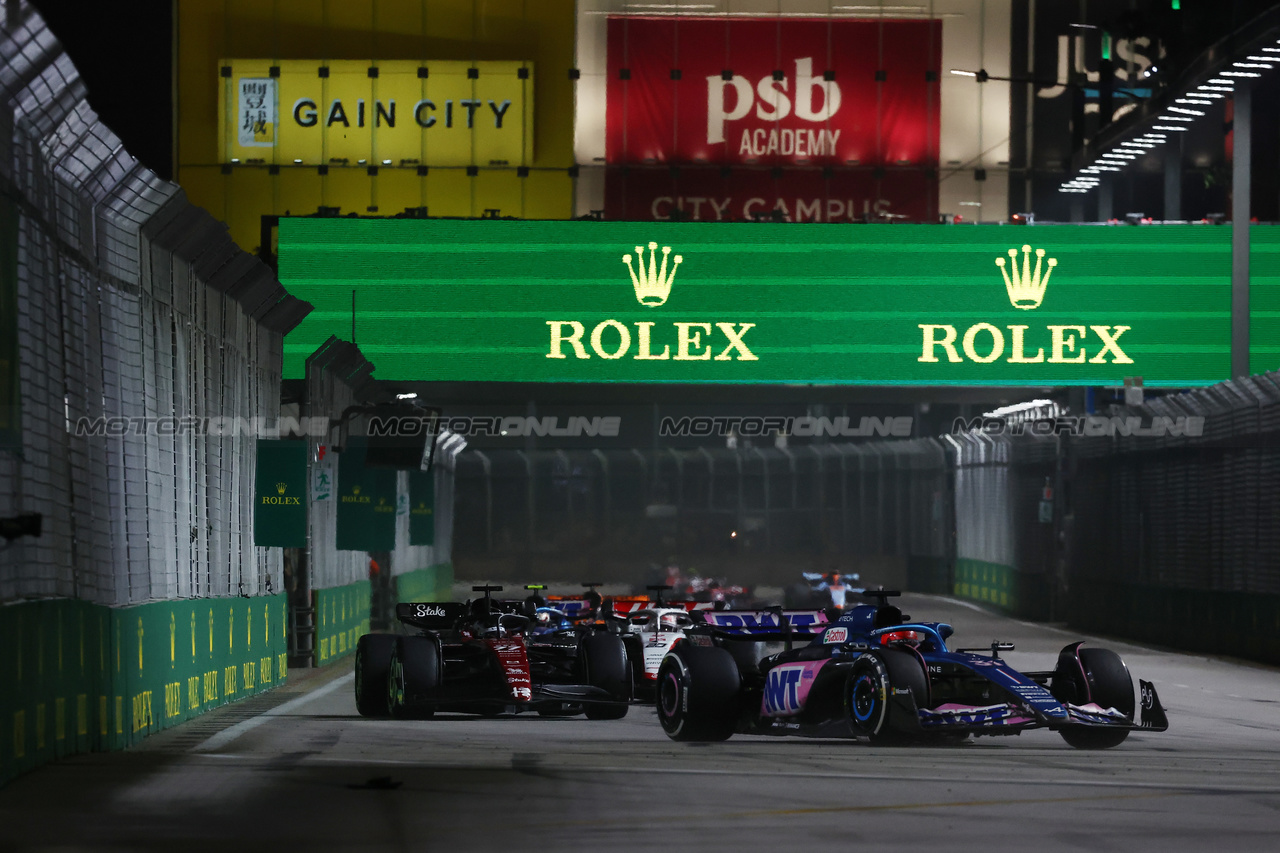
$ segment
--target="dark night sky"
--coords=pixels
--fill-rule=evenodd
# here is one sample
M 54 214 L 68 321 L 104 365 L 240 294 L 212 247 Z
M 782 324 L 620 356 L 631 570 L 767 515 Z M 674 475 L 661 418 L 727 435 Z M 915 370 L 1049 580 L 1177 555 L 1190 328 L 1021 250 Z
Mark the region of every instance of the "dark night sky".
M 88 100 L 105 124 L 119 136 L 131 154 L 162 177 L 172 178 L 172 121 L 171 71 L 172 5 L 170 0 L 129 0 L 123 3 L 106 0 L 31 0 L 83 76 L 88 89 Z

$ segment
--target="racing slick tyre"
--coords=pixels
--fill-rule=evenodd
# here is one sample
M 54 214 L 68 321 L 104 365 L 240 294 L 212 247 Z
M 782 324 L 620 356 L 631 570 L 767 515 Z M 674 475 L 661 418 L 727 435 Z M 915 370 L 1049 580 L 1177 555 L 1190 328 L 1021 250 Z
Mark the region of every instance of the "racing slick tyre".
M 1077 699 L 1069 701 L 1090 701 L 1103 708 L 1115 708 L 1133 719 L 1135 711 L 1134 693 L 1131 675 L 1122 659 L 1112 650 L 1087 648 L 1078 651 L 1087 690 L 1081 688 L 1079 672 L 1074 674 Z M 1061 728 L 1060 733 L 1067 743 L 1076 749 L 1104 749 L 1117 746 L 1127 738 L 1130 729 L 1078 726 Z
M 631 671 L 633 680 L 633 697 L 639 696 L 643 693 L 649 692 L 652 682 L 646 684 L 644 676 L 645 672 L 643 645 L 637 637 L 631 635 L 622 639 Z
M 632 673 L 623 642 L 619 637 L 609 634 L 594 634 L 584 637 L 580 646 L 581 661 L 586 682 L 590 685 L 604 690 L 616 698 L 615 704 L 586 703 L 584 709 L 587 718 L 593 720 L 609 720 L 620 719 L 626 716 L 633 690 Z
M 391 657 L 387 696 L 388 715 L 399 719 L 431 717 L 434 712 L 428 708 L 415 707 L 416 701 L 426 697 L 440 683 L 441 663 L 438 648 L 433 638 L 419 636 L 399 636 L 396 640 Z
M 918 720 L 900 719 L 901 709 L 893 707 L 891 699 L 895 688 L 909 690 L 917 708 L 924 707 L 928 699 L 928 682 L 922 667 L 912 655 L 898 650 L 886 649 L 874 654 L 868 652 L 856 659 L 846 685 L 846 710 L 854 734 L 868 736 L 873 743 L 885 744 L 899 742 L 920 730 Z
M 676 741 L 723 741 L 731 737 L 737 727 L 741 679 L 738 667 L 732 654 L 723 648 L 695 646 L 685 643 L 666 656 L 659 670 L 656 702 L 658 719 L 667 735 Z
M 733 642 L 727 644 L 726 650 L 733 656 L 740 673 L 759 673 L 759 663 L 763 656 L 761 652 L 764 644 L 752 642 Z
M 354 675 L 354 688 L 357 710 L 364 717 L 385 717 L 388 713 L 387 697 L 388 691 L 388 679 L 391 659 L 397 637 L 391 634 L 367 634 L 359 638 L 355 654 Z

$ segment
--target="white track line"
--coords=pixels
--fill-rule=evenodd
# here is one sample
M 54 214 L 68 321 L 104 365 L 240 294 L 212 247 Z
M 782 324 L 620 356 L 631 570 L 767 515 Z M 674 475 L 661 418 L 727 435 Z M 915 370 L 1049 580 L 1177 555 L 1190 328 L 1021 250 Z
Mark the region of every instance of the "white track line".
M 221 748 L 247 732 L 267 722 L 273 717 L 285 715 L 304 704 L 331 693 L 354 679 L 354 673 L 348 673 L 317 689 L 248 719 L 244 720 L 217 733 L 192 749 L 193 752 L 210 752 Z

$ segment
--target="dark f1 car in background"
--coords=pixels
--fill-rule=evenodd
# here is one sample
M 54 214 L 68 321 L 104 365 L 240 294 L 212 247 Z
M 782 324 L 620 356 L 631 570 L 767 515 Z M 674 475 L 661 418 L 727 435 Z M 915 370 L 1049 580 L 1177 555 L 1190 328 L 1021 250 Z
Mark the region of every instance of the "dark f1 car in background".
M 962 739 L 970 735 L 1011 735 L 1030 728 L 1049 728 L 1076 748 L 1107 748 L 1121 744 L 1132 730 L 1165 731 L 1169 724 L 1153 685 L 1140 680 L 1141 718 L 1136 713 L 1132 679 L 1124 662 L 1113 652 L 1072 643 L 1061 650 L 1053 670 L 1019 673 L 999 658 L 1012 644 L 993 643 L 989 651 L 949 650 L 945 640 L 954 632 L 949 624 L 911 621 L 887 600 L 898 592 L 866 591 L 877 603 L 857 606 L 833 621 L 825 611 L 694 612 L 700 623 L 685 629 L 685 638 L 665 657 L 658 675 L 656 711 L 666 733 L 674 740 L 721 741 L 736 733 L 866 736 L 874 742 Z M 734 643 L 784 640 L 787 650 L 752 663 L 729 651 Z M 795 639 L 809 639 L 806 645 L 792 648 Z
M 395 612 L 402 623 L 419 631 L 416 635 L 368 634 L 358 640 L 355 663 L 355 694 L 358 711 L 365 716 L 428 717 L 438 710 L 490 715 L 531 710 L 550 715 L 584 712 L 589 719 L 617 719 L 626 715 L 632 695 L 632 673 L 622 641 L 616 636 L 587 626 L 535 632 L 526 601 L 494 601 L 490 595 L 503 587 L 475 587 L 483 596 L 467 603 L 433 602 L 398 604 Z

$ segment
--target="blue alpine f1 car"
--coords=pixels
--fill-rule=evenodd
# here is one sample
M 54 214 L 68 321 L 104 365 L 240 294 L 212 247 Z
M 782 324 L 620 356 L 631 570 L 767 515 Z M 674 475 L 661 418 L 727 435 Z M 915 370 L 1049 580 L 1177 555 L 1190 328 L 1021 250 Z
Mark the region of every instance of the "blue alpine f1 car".
M 867 737 L 873 742 L 962 740 L 969 735 L 1013 735 L 1034 727 L 1055 730 L 1074 748 L 1099 749 L 1117 746 L 1134 730 L 1165 731 L 1169 724 L 1153 684 L 1140 680 L 1137 702 L 1128 668 L 1116 653 L 1076 642 L 1063 647 L 1052 671 L 1017 672 L 999 656 L 1013 644 L 995 643 L 983 650 L 950 650 L 945 642 L 954 630 L 946 623 L 911 620 L 889 601 L 896 591 L 874 590 L 861 593 L 876 602 L 847 610 L 694 612 L 695 623 L 662 662 L 657 681 L 657 716 L 672 740 L 722 741 L 737 733 Z M 748 651 L 754 642 L 784 642 L 788 650 L 759 659 Z

